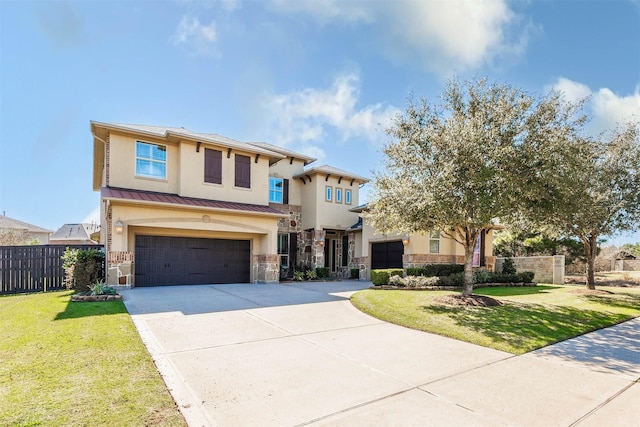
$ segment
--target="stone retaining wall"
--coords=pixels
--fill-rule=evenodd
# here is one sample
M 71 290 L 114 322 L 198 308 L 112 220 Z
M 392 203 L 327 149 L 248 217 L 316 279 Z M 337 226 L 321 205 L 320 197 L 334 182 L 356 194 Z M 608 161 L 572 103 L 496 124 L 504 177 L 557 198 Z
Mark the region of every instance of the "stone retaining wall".
M 565 259 L 564 255 L 557 255 L 553 256 L 518 257 L 511 258 L 518 272 L 530 271 L 535 273 L 534 281 L 540 283 L 564 284 L 565 266 Z M 496 257 L 496 272 L 502 272 L 505 257 Z

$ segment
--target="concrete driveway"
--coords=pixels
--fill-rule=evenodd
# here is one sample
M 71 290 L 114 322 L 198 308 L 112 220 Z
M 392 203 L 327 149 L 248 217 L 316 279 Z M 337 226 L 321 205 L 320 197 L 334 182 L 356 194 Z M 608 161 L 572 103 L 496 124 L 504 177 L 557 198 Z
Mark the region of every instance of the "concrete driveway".
M 622 325 L 519 356 L 385 323 L 357 311 L 347 299 L 354 291 L 371 286 L 368 282 L 339 282 L 265 285 L 245 284 L 141 288 L 123 291 L 125 303 L 141 336 L 190 426 L 295 426 L 299 425 L 488 426 L 610 425 L 640 426 L 640 335 L 640 318 Z

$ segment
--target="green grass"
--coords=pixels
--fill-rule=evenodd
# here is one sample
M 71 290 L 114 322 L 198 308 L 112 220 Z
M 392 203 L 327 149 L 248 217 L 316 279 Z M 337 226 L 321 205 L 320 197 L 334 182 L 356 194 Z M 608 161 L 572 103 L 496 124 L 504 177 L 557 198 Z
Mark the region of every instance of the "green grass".
M 185 422 L 172 399 L 151 358 L 144 347 L 122 302 L 70 302 L 71 292 L 53 292 L 49 293 L 0 297 L 0 425 L 15 426 L 96 426 L 100 425 L 125 426 L 186 426 Z
M 591 294 L 577 293 L 582 287 L 554 286 L 495 288 L 480 288 L 474 290 L 474 294 L 490 296 L 504 303 L 498 307 L 454 307 L 434 302 L 435 297 L 454 293 L 445 291 L 429 291 L 365 290 L 355 293 L 351 299 L 352 303 L 363 312 L 388 322 L 516 354 L 522 354 L 535 349 L 640 316 L 640 288 L 597 288 L 614 293 Z

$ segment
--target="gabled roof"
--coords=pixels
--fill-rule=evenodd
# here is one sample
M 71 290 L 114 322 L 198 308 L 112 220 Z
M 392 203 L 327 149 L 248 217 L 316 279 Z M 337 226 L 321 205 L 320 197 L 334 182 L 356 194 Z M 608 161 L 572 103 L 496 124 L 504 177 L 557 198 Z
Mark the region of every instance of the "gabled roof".
M 99 226 L 96 224 L 81 223 L 79 224 L 65 224 L 52 235 L 51 234 L 50 240 L 91 240 L 91 235 L 99 230 Z
M 335 167 L 327 165 L 320 166 L 308 169 L 292 178 L 301 178 L 308 177 L 320 174 L 327 176 L 341 177 L 344 179 L 352 179 L 356 181 L 360 184 L 366 183 L 370 181 L 369 179 L 350 172 L 345 171 Z
M 101 190 L 101 195 L 103 199 L 112 200 L 118 200 L 146 204 L 184 206 L 207 209 L 218 211 L 222 211 L 273 216 L 284 217 L 285 215 L 281 212 L 268 206 L 213 200 L 188 197 L 184 197 L 174 194 L 153 192 L 149 191 L 127 189 L 112 187 L 103 187 Z
M 15 230 L 20 231 L 24 231 L 32 233 L 52 233 L 52 231 L 15 219 L 2 215 L 0 215 L 0 231 L 10 231 Z

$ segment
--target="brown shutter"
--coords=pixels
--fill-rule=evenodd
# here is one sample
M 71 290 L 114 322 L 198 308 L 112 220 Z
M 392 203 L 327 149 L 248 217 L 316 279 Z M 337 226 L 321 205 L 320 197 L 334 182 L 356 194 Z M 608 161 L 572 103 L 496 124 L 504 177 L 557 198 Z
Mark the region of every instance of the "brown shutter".
M 250 157 L 242 155 L 236 154 L 235 157 L 235 187 L 251 188 L 251 168 Z
M 283 179 L 283 204 L 289 204 L 289 180 L 287 179 Z
M 222 153 L 221 151 L 209 149 L 205 148 L 205 182 L 218 184 L 222 184 Z
M 289 241 L 289 264 L 292 268 L 297 266 L 297 252 L 298 248 L 297 243 L 297 233 L 290 233 L 289 236 L 290 236 Z

